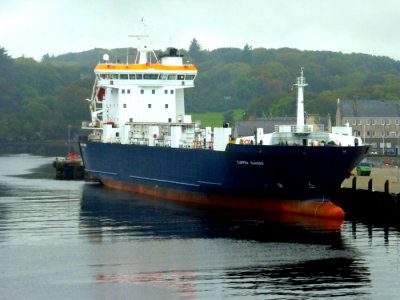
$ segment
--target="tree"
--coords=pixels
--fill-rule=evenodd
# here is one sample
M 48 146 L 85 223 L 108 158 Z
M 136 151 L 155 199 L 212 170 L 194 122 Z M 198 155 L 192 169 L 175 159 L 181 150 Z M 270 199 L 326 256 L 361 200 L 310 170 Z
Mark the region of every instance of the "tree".
M 201 50 L 201 46 L 197 40 L 198 39 L 193 38 L 189 47 L 189 52 L 188 50 L 189 55 L 194 61 L 196 63 L 202 61 L 203 56 Z
M 252 46 L 249 46 L 246 42 L 246 44 L 243 49 L 242 60 L 242 61 L 246 63 L 251 64 L 252 60 Z
M 224 125 L 226 123 L 230 124 L 230 126 L 234 126 L 233 125 L 235 121 L 234 118 L 234 111 L 232 110 L 230 110 L 228 111 L 223 114 L 224 121 Z

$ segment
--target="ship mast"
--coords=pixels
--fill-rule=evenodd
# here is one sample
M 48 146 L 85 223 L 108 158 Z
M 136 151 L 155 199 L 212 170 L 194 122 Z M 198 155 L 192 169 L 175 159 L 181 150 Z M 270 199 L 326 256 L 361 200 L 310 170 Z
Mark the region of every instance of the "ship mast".
M 137 38 L 138 42 L 138 44 L 137 51 L 138 49 L 137 55 L 135 60 L 135 64 L 144 64 L 151 63 L 151 57 L 148 56 L 152 54 L 153 54 L 156 59 L 157 64 L 159 62 L 158 61 L 157 57 L 154 52 L 149 46 L 150 43 L 148 39 L 150 37 L 147 33 L 147 28 L 143 18 L 142 17 L 140 25 L 139 23 L 139 29 L 137 34 L 129 35 L 129 37 Z
M 301 69 L 301 76 L 297 78 L 297 82 L 293 85 L 297 87 L 297 128 L 298 130 L 302 130 L 305 124 L 304 117 L 304 87 L 308 85 L 305 80 L 305 76 L 304 78 L 303 73 L 304 68 L 302 66 Z

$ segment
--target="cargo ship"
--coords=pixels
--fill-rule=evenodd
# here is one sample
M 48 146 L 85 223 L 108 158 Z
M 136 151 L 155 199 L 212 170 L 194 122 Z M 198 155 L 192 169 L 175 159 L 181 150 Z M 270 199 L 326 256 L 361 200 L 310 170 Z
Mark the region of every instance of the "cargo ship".
M 254 128 L 254 136 L 235 136 L 229 123 L 216 128 L 202 127 L 185 113 L 184 90 L 193 87 L 197 74 L 197 68 L 191 64 L 185 64 L 182 56 L 176 48 L 170 48 L 159 58 L 149 46 L 147 36 L 139 35 L 138 39 L 137 56 L 133 63 L 111 63 L 108 55 L 103 55 L 103 61 L 94 68 L 95 78 L 92 95 L 89 101 L 91 120 L 83 123 L 83 128 L 90 130 L 90 135 L 80 138 L 80 149 L 86 172 L 95 177 L 108 187 L 174 200 L 218 206 L 225 206 L 244 209 L 273 211 L 279 213 L 291 213 L 338 219 L 344 218 L 344 211 L 330 201 L 331 196 L 340 186 L 342 182 L 369 151 L 369 146 L 363 145 L 361 138 L 350 135 L 351 127 L 337 127 L 331 132 L 314 131 L 314 127 L 304 123 L 304 89 L 307 85 L 303 70 L 294 85 L 297 91 L 297 125 L 276 126 L 274 133 L 264 133 L 262 128 Z

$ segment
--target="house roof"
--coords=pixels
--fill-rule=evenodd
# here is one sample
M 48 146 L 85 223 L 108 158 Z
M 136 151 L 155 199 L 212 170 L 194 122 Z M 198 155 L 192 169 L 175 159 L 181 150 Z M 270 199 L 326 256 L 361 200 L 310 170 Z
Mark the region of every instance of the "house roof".
M 270 133 L 274 132 L 274 129 L 275 125 L 292 125 L 296 124 L 296 118 L 288 117 L 286 118 L 281 118 L 263 119 L 247 121 L 236 121 L 236 129 L 238 133 L 239 136 L 242 136 L 253 135 L 256 128 L 262 128 L 264 129 L 264 133 Z
M 388 117 L 386 118 L 395 117 L 400 117 L 400 100 L 340 100 L 339 107 L 341 112 L 342 118 L 349 117 Z

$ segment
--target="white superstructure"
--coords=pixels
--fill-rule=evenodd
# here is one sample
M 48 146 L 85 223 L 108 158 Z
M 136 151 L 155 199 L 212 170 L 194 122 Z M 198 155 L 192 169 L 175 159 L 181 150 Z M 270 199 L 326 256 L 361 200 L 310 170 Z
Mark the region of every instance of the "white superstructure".
M 222 137 L 221 141 L 214 144 L 214 133 L 211 128 L 200 129 L 197 123 L 193 122 L 190 115 L 185 115 L 184 96 L 184 89 L 193 87 L 198 68 L 193 65 L 183 63 L 183 59 L 176 48 L 169 48 L 168 53 L 161 56 L 160 61 L 145 42 L 142 35 L 135 63 L 131 64 L 110 63 L 108 54 L 103 57 L 104 62 L 96 66 L 94 70 L 96 78 L 91 99 L 90 98 L 91 122 L 83 122 L 83 128 L 94 130 L 89 137 L 91 140 L 108 143 L 137 144 L 152 146 L 157 146 L 193 148 L 201 148 L 217 150 L 224 150 L 230 138 L 232 128 L 215 128 L 214 130 L 217 135 Z

